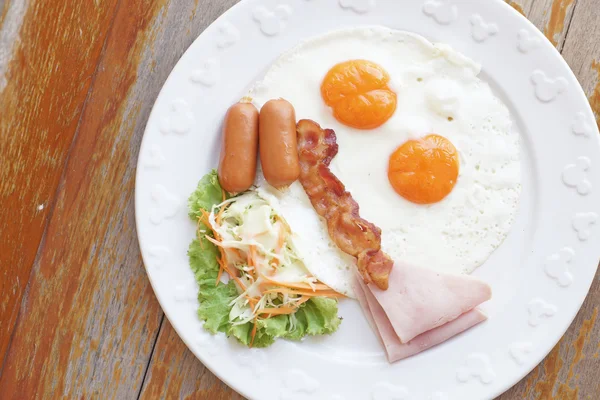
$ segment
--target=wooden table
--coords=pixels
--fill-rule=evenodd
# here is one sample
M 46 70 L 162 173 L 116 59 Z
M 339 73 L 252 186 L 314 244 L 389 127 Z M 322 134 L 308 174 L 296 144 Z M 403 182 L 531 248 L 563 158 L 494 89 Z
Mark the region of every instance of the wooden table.
M 162 84 L 185 49 L 218 16 L 237 1 L 233 0 L 0 0 L 0 399 L 83 398 L 148 399 L 169 398 L 230 399 L 242 398 L 211 374 L 183 344 L 163 314 L 149 284 L 140 256 L 134 224 L 134 178 L 139 146 L 147 119 Z M 540 366 L 500 399 L 600 399 L 600 325 L 597 320 L 600 297 L 600 279 L 596 279 L 583 307 L 567 333 Z M 596 111 L 600 112 L 600 48 L 600 0 L 520 0 L 512 5 L 523 13 L 551 39 L 575 72 Z

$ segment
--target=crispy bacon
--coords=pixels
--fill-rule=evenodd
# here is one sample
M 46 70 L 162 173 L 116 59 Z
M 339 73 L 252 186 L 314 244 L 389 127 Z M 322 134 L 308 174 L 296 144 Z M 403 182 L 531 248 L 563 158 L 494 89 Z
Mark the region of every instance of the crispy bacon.
M 373 283 L 381 289 L 386 290 L 393 262 L 388 255 L 381 251 L 381 230 L 376 226 L 360 217 L 359 212 L 359 206 L 345 187 L 329 169 L 329 164 L 338 151 L 335 133 L 332 129 L 323 129 L 315 122 L 311 120 L 300 120 L 297 125 L 299 161 L 300 165 L 300 181 L 317 213 L 325 218 L 330 236 L 341 250 L 357 258 L 358 269 L 366 283 Z

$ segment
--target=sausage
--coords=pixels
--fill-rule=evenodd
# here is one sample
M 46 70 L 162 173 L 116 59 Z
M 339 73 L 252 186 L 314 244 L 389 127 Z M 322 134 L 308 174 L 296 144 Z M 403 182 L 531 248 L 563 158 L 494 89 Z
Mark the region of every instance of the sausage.
M 238 193 L 247 190 L 254 182 L 256 173 L 257 159 L 259 111 L 252 103 L 238 103 L 231 106 L 228 110 L 225 117 L 222 134 L 222 147 L 218 170 L 219 182 L 222 188 L 231 193 Z
M 285 187 L 297 180 L 300 172 L 297 149 L 296 122 L 295 111 L 292 105 L 285 99 L 269 100 L 261 109 L 259 119 L 259 147 L 261 163 L 264 176 L 268 183 L 277 188 Z

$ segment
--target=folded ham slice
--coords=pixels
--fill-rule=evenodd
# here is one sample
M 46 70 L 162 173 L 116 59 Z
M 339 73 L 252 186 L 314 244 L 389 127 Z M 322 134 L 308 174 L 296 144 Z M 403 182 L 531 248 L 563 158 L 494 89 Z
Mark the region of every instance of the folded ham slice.
M 441 274 L 425 269 L 413 267 L 395 262 L 389 281 L 389 287 L 387 291 L 380 290 L 372 285 L 365 284 L 361 277 L 357 275 L 355 291 L 364 313 L 384 345 L 389 362 L 393 362 L 406 358 L 439 344 L 485 320 L 486 316 L 475 307 L 491 298 L 491 290 L 488 284 L 469 276 Z

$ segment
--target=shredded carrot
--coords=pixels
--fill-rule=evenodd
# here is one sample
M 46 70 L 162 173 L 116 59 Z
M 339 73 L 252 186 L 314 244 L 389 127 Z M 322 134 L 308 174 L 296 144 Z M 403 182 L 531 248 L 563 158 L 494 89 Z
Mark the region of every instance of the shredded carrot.
M 298 307 L 302 304 L 310 300 L 310 297 L 308 296 L 302 296 L 298 302 L 295 303 L 296 307 Z
M 282 249 L 285 242 L 285 235 L 281 233 L 279 237 L 279 239 L 277 245 L 277 252 L 279 255 L 279 253 Z
M 242 258 L 243 258 L 241 253 L 239 249 L 235 248 L 230 249 L 235 253 L 237 257 L 241 259 Z
M 251 245 L 249 246 L 248 259 L 248 265 L 252 267 L 253 267 L 252 273 L 252 277 L 255 281 L 257 279 L 258 275 L 257 276 L 258 271 L 257 266 L 258 268 L 259 262 L 257 253 L 257 249 L 256 245 Z
M 256 246 L 254 245 L 249 245 L 249 250 L 247 254 L 247 265 L 250 267 L 255 267 L 257 266 L 256 253 Z
M 258 302 L 258 299 L 252 297 L 246 296 L 246 298 L 248 301 L 251 307 L 254 308 Z
M 290 288 L 295 289 L 307 290 L 311 291 L 328 290 L 333 290 L 328 286 L 324 284 L 320 283 L 316 283 L 312 286 L 307 283 L 302 283 L 282 282 L 274 280 L 262 274 L 260 275 L 268 282 L 264 282 L 263 285 L 271 285 Z
M 209 222 L 209 214 L 206 210 L 202 209 L 200 209 L 201 215 L 199 218 L 199 222 L 201 222 L 205 224 L 208 228 L 212 230 L 211 226 Z
M 255 316 L 253 326 L 251 333 L 251 339 L 249 347 L 253 347 L 254 340 L 256 335 L 257 327 L 257 320 Z
M 224 268 L 226 273 L 227 272 L 230 277 L 234 279 L 236 283 L 240 286 L 243 291 L 246 291 L 247 288 L 242 281 L 238 278 L 236 274 L 233 274 L 227 266 L 223 265 L 223 270 Z
M 200 224 L 202 223 L 208 227 L 209 227 L 210 230 L 210 225 L 208 221 L 207 215 L 205 210 L 201 209 L 200 211 L 202 215 L 198 216 L 196 230 L 198 238 L 199 240 L 201 235 L 200 228 Z
M 224 269 L 220 260 L 217 260 L 219 264 L 219 271 L 216 279 L 215 286 L 217 286 L 220 281 L 222 274 L 224 270 Z
M 223 205 L 219 210 L 219 211 L 215 217 L 215 222 L 219 224 L 221 223 L 222 217 L 222 216 L 224 212 L 227 207 L 227 205 Z
M 205 238 L 219 248 L 222 248 L 223 246 L 223 245 L 217 238 L 213 238 L 207 235 L 205 235 Z

